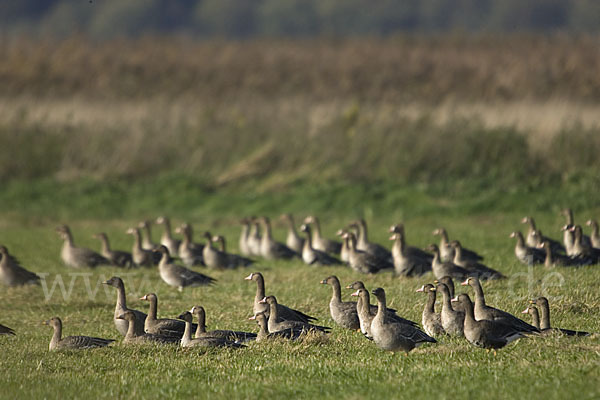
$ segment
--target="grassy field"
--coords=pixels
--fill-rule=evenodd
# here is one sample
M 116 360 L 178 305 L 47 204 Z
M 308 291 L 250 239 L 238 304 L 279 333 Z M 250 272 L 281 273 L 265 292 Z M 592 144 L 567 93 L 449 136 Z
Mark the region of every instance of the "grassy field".
M 62 266 L 58 256 L 61 243 L 50 221 L 32 222 L 26 226 L 4 221 L 0 239 L 26 266 L 39 273 L 46 273 L 47 287 L 9 288 L 0 292 L 0 304 L 4 304 L 1 322 L 16 329 L 17 337 L 0 337 L 3 398 L 126 397 L 154 398 L 194 396 L 201 398 L 244 398 L 260 396 L 310 398 L 369 398 L 392 397 L 449 398 L 486 396 L 490 398 L 524 397 L 535 398 L 597 398 L 600 394 L 600 340 L 597 335 L 587 338 L 552 337 L 519 340 L 494 356 L 459 339 L 441 339 L 439 344 L 419 348 L 407 356 L 382 352 L 358 333 L 336 327 L 327 312 L 331 290 L 318 282 L 335 273 L 344 285 L 361 278 L 369 288 L 385 287 L 390 303 L 404 316 L 419 322 L 424 298 L 414 290 L 433 279 L 431 274 L 415 279 L 396 279 L 389 272 L 374 276 L 360 276 L 346 268 L 313 268 L 298 262 L 259 262 L 248 270 L 208 272 L 219 280 L 215 286 L 177 292 L 161 282 L 155 269 L 124 270 L 104 267 L 80 273 Z M 318 317 L 321 323 L 334 327 L 328 338 L 296 342 L 254 343 L 241 350 L 183 350 L 173 347 L 124 347 L 119 342 L 109 348 L 82 352 L 50 353 L 47 348 L 52 331 L 40 322 L 54 315 L 64 318 L 64 334 L 86 334 L 119 339 L 111 321 L 116 293 L 99 283 L 110 276 L 121 275 L 127 284 L 129 306 L 144 310 L 148 306 L 137 298 L 149 291 L 159 294 L 159 315 L 173 317 L 197 304 L 207 308 L 209 327 L 255 330 L 255 324 L 246 320 L 251 314 L 255 285 L 242 279 L 254 270 L 265 274 L 267 291 L 277 296 L 281 301 Z M 551 299 L 553 325 L 563 327 L 599 332 L 600 272 L 597 267 L 549 270 L 539 267 L 529 269 L 516 261 L 508 233 L 519 226 L 520 214 L 499 213 L 483 216 L 445 217 L 440 215 L 406 218 L 408 241 L 421 247 L 433 241 L 431 230 L 444 224 L 452 237 L 460 238 L 466 245 L 482 251 L 489 265 L 502 271 L 509 279 L 484 285 L 488 302 L 516 314 L 526 307 L 528 298 L 544 294 Z M 108 232 L 115 248 L 129 248 L 131 244 L 123 230 L 134 221 L 110 220 L 74 220 L 72 226 L 77 244 L 98 248 L 90 234 L 102 230 Z M 226 235 L 232 249 L 236 248 L 238 228 L 232 220 L 202 220 L 196 230 L 208 228 Z M 385 243 L 385 226 L 396 221 L 382 214 L 371 218 L 371 239 Z M 554 236 L 563 219 L 552 213 L 536 215 L 540 227 Z M 349 218 L 335 216 L 325 221 L 324 232 L 329 235 Z M 51 295 L 49 291 L 58 278 L 64 280 L 64 291 L 57 285 Z M 282 229 L 276 229 L 276 234 L 282 238 Z M 578 214 L 575 218 L 582 219 L 588 214 Z

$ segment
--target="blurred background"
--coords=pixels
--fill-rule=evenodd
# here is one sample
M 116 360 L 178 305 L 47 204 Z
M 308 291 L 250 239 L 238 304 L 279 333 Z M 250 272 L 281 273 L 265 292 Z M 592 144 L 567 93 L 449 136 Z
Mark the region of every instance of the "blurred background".
M 358 214 L 394 212 L 401 206 L 415 213 L 520 210 L 557 207 L 594 208 L 600 191 L 600 2 L 592 0 L 198 0 L 194 1 L 140 0 L 0 0 L 0 201 L 6 214 L 50 218 L 135 216 L 158 211 L 187 215 L 237 215 L 278 210 Z

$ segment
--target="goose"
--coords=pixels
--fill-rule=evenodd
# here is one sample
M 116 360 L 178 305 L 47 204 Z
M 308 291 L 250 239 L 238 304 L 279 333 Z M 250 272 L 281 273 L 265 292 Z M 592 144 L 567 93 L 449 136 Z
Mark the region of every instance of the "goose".
M 533 217 L 526 216 L 522 218 L 521 223 L 529 225 L 528 233 L 525 239 L 525 244 L 530 247 L 536 248 L 540 246 L 543 241 L 547 241 L 551 244 L 552 251 L 557 252 L 564 252 L 565 248 L 557 241 L 547 237 L 543 236 L 537 228 Z
M 161 216 L 156 219 L 156 223 L 164 226 L 163 234 L 161 235 L 160 244 L 166 246 L 169 250 L 169 252 L 172 256 L 177 257 L 179 248 L 181 243 L 181 241 L 172 237 L 170 219 L 164 216 Z
M 346 235 L 348 233 L 344 230 L 341 229 L 336 232 L 336 235 L 342 237 L 342 244 L 340 252 L 340 259 L 344 264 L 348 264 L 349 262 L 349 250 L 348 239 Z
M 137 329 L 135 332 L 137 336 L 144 333 L 144 323 L 147 316 L 146 314 L 140 311 L 128 308 L 126 302 L 126 294 L 123 280 L 120 277 L 114 276 L 109 279 L 101 283 L 111 286 L 117 289 L 117 298 L 114 316 L 114 323 L 117 330 L 121 335 L 126 335 L 129 328 L 129 323 L 126 319 L 118 317 L 131 310 L 139 323 L 136 325 Z
M 440 251 L 440 260 L 444 262 L 452 261 L 454 258 L 454 249 L 450 245 L 447 232 L 445 228 L 437 228 L 431 233 L 435 236 L 440 236 L 440 243 L 439 247 Z M 481 261 L 485 258 L 473 250 L 463 247 L 463 257 L 471 261 Z
M 511 238 L 515 238 L 517 239 L 515 247 L 515 254 L 518 260 L 527 265 L 531 265 L 543 263 L 545 258 L 545 253 L 539 249 L 526 246 L 524 240 L 522 233 L 519 231 L 513 231 L 510 235 Z
M 261 248 L 262 236 L 260 230 L 260 224 L 258 219 L 253 217 L 250 221 L 250 227 L 248 235 L 247 244 L 249 252 L 249 255 L 254 256 L 261 256 Z
M 434 280 L 434 284 L 442 283 L 445 284 L 449 291 L 450 297 L 452 300 L 455 296 L 455 286 L 453 281 L 451 277 L 449 276 L 444 276 L 439 279 Z
M 405 232 L 404 225 L 400 223 L 391 226 L 388 231 L 394 235 L 399 235 L 398 240 L 399 239 L 404 249 L 404 254 L 409 257 L 421 260 L 426 263 L 430 266 L 433 259 L 433 255 L 416 247 L 406 245 L 406 236 Z M 392 256 L 394 254 L 392 248 Z
M 475 277 L 470 277 L 460 284 L 464 286 L 470 286 L 474 291 L 475 299 L 474 314 L 475 320 L 489 320 L 499 322 L 508 325 L 521 332 L 530 333 L 539 333 L 539 330 L 535 327 L 505 311 L 486 305 L 484 294 L 479 280 Z
M 212 236 L 210 232 L 205 232 L 203 236 L 208 240 L 204 247 L 202 254 L 204 262 L 208 267 L 218 269 L 223 269 L 228 267 L 227 264 L 228 261 L 225 253 L 217 249 L 212 246 Z
M 183 287 L 193 287 L 213 284 L 216 280 L 208 276 L 188 269 L 180 265 L 175 264 L 171 258 L 168 249 L 164 246 L 161 245 L 156 251 L 162 254 L 161 260 L 158 265 L 159 273 L 162 280 L 169 285 L 178 288 L 179 291 L 183 291 Z
M 306 238 L 304 242 L 303 247 L 301 251 L 302 260 L 308 265 L 342 265 L 341 261 L 332 256 L 327 253 L 313 248 L 311 234 L 311 230 L 310 225 L 304 224 L 299 228 L 302 232 L 306 233 Z
M 383 246 L 369 241 L 368 238 L 368 233 L 366 221 L 364 219 L 360 219 L 351 223 L 350 226 L 355 228 L 358 232 L 356 244 L 356 249 L 370 254 L 384 262 L 385 268 L 393 268 L 393 260 L 391 252 Z
M 44 322 L 45 325 L 51 326 L 54 330 L 52 338 L 49 345 L 49 351 L 62 350 L 72 350 L 94 348 L 107 346 L 115 340 L 85 336 L 70 336 L 62 338 L 62 320 L 58 317 L 54 317 Z
M 586 221 L 586 225 L 590 226 L 592 230 L 590 237 L 590 241 L 593 248 L 600 249 L 600 236 L 598 223 L 594 220 L 589 219 L 591 220 Z
M 129 228 L 125 233 L 134 236 L 134 242 L 132 248 L 132 257 L 133 263 L 137 266 L 145 266 L 150 267 L 159 263 L 160 259 L 160 255 L 152 250 L 147 250 L 142 248 L 141 241 L 141 237 L 140 232 L 138 228 Z
M 480 280 L 484 280 L 488 279 L 492 280 L 499 279 L 505 279 L 506 277 L 501 273 L 481 263 L 464 257 L 463 253 L 463 249 L 460 242 L 457 240 L 453 240 L 450 244 L 454 251 L 454 256 L 453 263 L 468 270 L 471 276 L 478 276 Z
M 561 210 L 561 214 L 566 217 L 566 225 L 561 229 L 564 233 L 563 237 L 563 241 L 565 245 L 566 253 L 569 256 L 573 256 L 573 249 L 574 241 L 573 230 L 569 229 L 575 225 L 572 211 L 569 207 L 565 209 Z M 581 241 L 582 245 L 587 247 L 591 247 L 591 241 L 590 237 L 586 235 L 582 235 Z
M 469 271 L 464 268 L 457 265 L 451 262 L 442 262 L 440 259 L 440 255 L 438 245 L 432 244 L 426 249 L 432 252 L 434 256 L 431 264 L 433 273 L 437 279 L 439 279 L 445 276 L 449 276 L 453 278 L 463 279 L 469 276 Z
M 190 224 L 184 223 L 175 229 L 175 232 L 182 235 L 183 237 L 178 250 L 178 254 L 183 263 L 188 267 L 199 265 L 204 265 L 203 256 L 203 251 L 204 245 L 193 242 L 193 230 Z
M 240 253 L 244 256 L 251 256 L 253 255 L 250 250 L 248 243 L 250 226 L 250 221 L 247 217 L 240 220 L 241 227 L 242 226 L 239 240 L 238 244 Z
M 185 326 L 181 341 L 181 347 L 222 347 L 241 348 L 246 346 L 228 338 L 216 336 L 203 336 L 192 339 L 191 335 L 192 329 L 192 322 L 193 316 L 188 310 L 177 317 L 185 322 Z
M 312 231 L 312 241 L 313 247 L 317 250 L 325 252 L 331 254 L 340 254 L 342 247 L 342 243 L 334 240 L 327 239 L 322 236 L 320 224 L 319 220 L 316 216 L 310 215 L 303 220 L 304 224 L 311 225 L 315 228 Z
M 29 271 L 22 267 L 19 261 L 9 253 L 8 249 L 4 246 L 0 244 L 0 282 L 9 287 L 19 286 L 32 284 L 37 285 L 40 283 L 40 277 L 34 273 Z
M 550 243 L 547 241 L 543 241 L 540 247 L 542 249 L 545 251 L 545 255 L 544 266 L 548 268 L 552 267 L 561 266 L 566 266 L 577 265 L 575 259 L 561 254 L 553 254 Z
M 341 296 L 341 286 L 338 278 L 334 275 L 320 281 L 321 284 L 331 285 L 332 289 L 332 297 L 329 303 L 330 314 L 333 320 L 339 325 L 344 328 L 355 330 L 361 329 L 360 328 L 359 318 L 357 312 L 357 302 L 343 302 Z
M 574 234 L 574 238 L 572 250 L 573 254 L 572 256 L 582 261 L 582 264 L 598 264 L 600 261 L 600 249 L 593 248 L 590 243 L 586 243 L 583 239 L 582 229 L 580 225 L 576 225 L 569 228 Z
M 158 300 L 156 294 L 152 293 L 148 293 L 139 299 L 149 302 L 149 310 L 144 323 L 144 332 L 164 336 L 171 336 L 180 339 L 185 329 L 185 323 L 179 320 L 164 318 L 158 319 L 157 314 Z M 197 328 L 195 323 L 193 329 Z
M 475 318 L 474 306 L 467 294 L 462 294 L 458 296 L 458 301 L 465 311 L 464 328 L 464 335 L 468 342 L 475 346 L 487 349 L 492 349 L 495 355 L 497 349 L 501 348 L 514 341 L 525 336 L 522 331 L 517 330 L 514 326 L 505 324 L 496 320 L 491 320 L 485 319 L 479 320 Z
M 442 309 L 440 316 L 443 329 L 448 335 L 455 336 L 464 336 L 464 328 L 465 312 L 462 310 L 454 309 L 451 300 L 449 288 L 444 283 L 438 283 L 435 288 L 429 289 L 432 291 L 440 292 L 443 298 Z
M 280 218 L 287 226 L 287 230 L 286 245 L 291 249 L 297 253 L 301 253 L 304 245 L 305 239 L 299 236 L 296 230 L 293 217 L 291 214 L 287 213 L 281 215 Z
M 190 311 L 191 315 L 197 317 L 198 321 L 197 327 L 195 333 L 195 338 L 210 337 L 214 337 L 226 339 L 242 343 L 256 339 L 257 334 L 242 331 L 224 330 L 218 330 L 206 331 L 206 316 L 205 309 L 201 306 L 194 306 Z
M 16 335 L 14 330 L 8 327 L 1 324 L 0 325 L 0 335 Z
M 591 334 L 589 332 L 581 331 L 576 331 L 567 329 L 557 328 L 552 328 L 550 324 L 550 309 L 548 299 L 545 297 L 539 297 L 535 299 L 530 301 L 531 304 L 536 305 L 541 308 L 541 321 L 538 327 L 542 333 L 542 334 L 557 333 L 563 334 L 567 336 L 588 336 Z
M 112 265 L 120 267 L 131 267 L 133 263 L 132 254 L 128 252 L 124 251 L 116 250 L 112 250 L 110 247 L 109 241 L 106 233 L 103 232 L 93 235 L 93 237 L 101 241 L 101 255 L 110 261 Z
M 293 320 L 284 320 L 279 317 L 278 312 L 278 304 L 275 296 L 267 296 L 260 301 L 261 304 L 267 304 L 269 307 L 268 328 L 269 332 L 275 332 L 288 329 L 302 329 L 306 331 L 319 331 L 327 334 L 331 328 Z
M 246 267 L 254 264 L 254 260 L 235 254 L 229 253 L 226 252 L 226 244 L 224 236 L 220 235 L 212 236 L 212 242 L 218 243 L 220 247 L 219 246 L 219 251 L 223 252 L 226 257 L 226 267 L 229 268 Z
M 268 319 L 263 311 L 250 317 L 249 320 L 256 320 L 259 327 L 259 333 L 257 334 L 256 341 L 259 342 L 266 340 L 277 338 L 283 338 L 287 339 L 294 340 L 298 339 L 301 335 L 305 333 L 305 330 L 301 328 L 290 328 L 283 330 L 270 333 L 268 331 Z
M 373 274 L 377 272 L 383 268 L 387 267 L 387 262 L 382 260 L 372 254 L 356 249 L 356 239 L 353 233 L 346 233 L 344 238 L 348 240 L 349 258 L 349 266 L 356 272 Z
M 270 221 L 268 217 L 259 218 L 263 231 L 260 244 L 260 252 L 261 256 L 269 260 L 280 259 L 290 259 L 299 257 L 299 254 L 292 250 L 284 244 L 274 240 L 272 236 L 272 231 Z
M 144 325 L 137 317 L 133 311 L 129 310 L 117 316 L 116 319 L 127 324 L 127 330 L 124 336 L 123 343 L 127 344 L 151 342 L 164 343 L 162 344 L 171 343 L 178 343 L 180 339 L 176 336 L 170 335 L 146 333 L 144 331 Z
M 157 248 L 159 246 L 152 240 L 152 236 L 151 229 L 152 221 L 148 220 L 144 220 L 138 224 L 138 228 L 141 229 L 144 234 L 141 238 L 141 248 L 145 250 L 149 250 L 151 251 Z
M 540 329 L 540 325 L 539 313 L 537 308 L 533 306 L 528 306 L 528 307 L 520 313 L 525 314 L 529 314 L 531 317 L 532 321 L 532 325 L 539 329 L 542 335 L 543 335 L 547 334 Z
M 269 317 L 269 307 L 266 303 L 261 303 L 262 299 L 265 298 L 265 288 L 263 275 L 259 272 L 255 272 L 244 278 L 247 280 L 256 282 L 257 288 L 253 306 L 253 314 L 255 315 L 259 313 L 264 312 L 267 317 Z M 308 323 L 317 320 L 316 318 L 278 303 L 277 306 L 279 318 L 283 320 L 293 320 Z
M 61 225 L 55 229 L 64 241 L 64 242 L 61 252 L 61 258 L 65 265 L 75 268 L 90 267 L 95 267 L 99 265 L 110 265 L 110 261 L 101 255 L 90 249 L 75 246 L 71 232 L 67 225 Z
M 427 259 L 421 258 L 413 254 L 409 254 L 406 250 L 406 246 L 400 233 L 394 233 L 389 239 L 393 241 L 392 252 L 394 263 L 394 272 L 396 276 L 420 276 L 431 270 L 431 263 Z
M 427 300 L 424 307 L 422 315 L 422 321 L 421 323 L 425 332 L 430 336 L 434 337 L 442 335 L 446 333 L 442 325 L 441 314 L 435 312 L 436 290 L 432 284 L 426 284 L 415 291 L 427 294 Z
M 371 332 L 373 340 L 378 347 L 384 350 L 395 352 L 400 350 L 407 353 L 416 347 L 424 343 L 436 343 L 437 341 L 415 326 L 395 322 L 387 317 L 386 306 L 386 297 L 384 289 L 380 288 L 376 288 L 371 293 L 376 296 L 378 304 L 378 311 L 371 323 Z

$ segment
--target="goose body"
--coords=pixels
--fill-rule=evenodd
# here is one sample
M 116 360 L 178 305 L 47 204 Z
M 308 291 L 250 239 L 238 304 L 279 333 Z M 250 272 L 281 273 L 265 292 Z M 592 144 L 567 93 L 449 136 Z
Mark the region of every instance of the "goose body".
M 170 219 L 163 216 L 157 217 L 156 223 L 164 226 L 163 234 L 161 235 L 160 244 L 168 248 L 169 252 L 172 256 L 177 257 L 179 248 L 181 241 L 172 237 L 172 233 L 171 228 Z
M 117 298 L 114 316 L 114 325 L 121 335 L 125 336 L 129 328 L 129 322 L 125 319 L 119 317 L 130 311 L 132 312 L 138 322 L 135 326 L 137 330 L 134 332 L 139 335 L 144 334 L 144 323 L 147 316 L 146 314 L 140 311 L 128 308 L 126 302 L 126 295 L 124 283 L 121 278 L 115 276 L 102 283 L 116 288 L 117 292 Z
M 325 252 L 315 249 L 312 244 L 311 229 L 309 225 L 303 224 L 300 228 L 301 231 L 306 233 L 306 239 L 304 240 L 303 247 L 301 253 L 302 259 L 306 265 L 338 265 L 342 264 L 339 260 Z
M 427 294 L 427 300 L 424 307 L 422 315 L 422 325 L 425 332 L 430 336 L 434 337 L 442 335 L 446 333 L 443 327 L 441 319 L 441 314 L 435 312 L 436 291 L 433 285 L 429 284 L 425 284 L 420 288 L 415 291 Z
M 275 332 L 290 329 L 299 329 L 307 331 L 319 331 L 327 334 L 331 328 L 293 320 L 282 320 L 278 315 L 278 304 L 275 296 L 266 296 L 260 303 L 268 304 L 269 308 L 268 327 L 269 332 Z
M 249 319 L 256 320 L 259 327 L 259 333 L 257 334 L 256 341 L 259 342 L 267 340 L 276 339 L 284 339 L 295 340 L 299 338 L 307 332 L 301 328 L 290 328 L 279 331 L 269 333 L 268 328 L 268 320 L 264 313 L 260 312 Z
M 286 245 L 295 252 L 300 254 L 303 250 L 305 239 L 299 236 L 296 230 L 293 217 L 291 214 L 284 214 L 279 218 L 286 224 L 287 228 Z
M 133 263 L 137 266 L 143 266 L 150 267 L 154 265 L 157 265 L 160 260 L 160 255 L 152 250 L 148 250 L 142 247 L 141 236 L 139 228 L 129 228 L 125 233 L 132 235 L 134 239 L 134 242 L 132 248 L 132 259 Z
M 133 311 L 127 311 L 116 318 L 127 323 L 127 330 L 122 343 L 128 344 L 151 343 L 159 343 L 163 344 L 174 343 L 179 343 L 179 337 L 172 335 L 156 334 L 144 332 L 144 325 L 137 317 Z
M 34 273 L 29 271 L 21 266 L 20 262 L 10 254 L 5 246 L 0 246 L 0 282 L 9 287 L 12 287 L 33 284 L 37 285 L 40 281 L 40 277 Z
M 212 337 L 226 339 L 240 343 L 255 340 L 257 335 L 249 332 L 228 330 L 216 330 L 206 331 L 206 316 L 205 309 L 200 306 L 194 306 L 190 311 L 191 315 L 197 317 L 198 322 L 195 334 L 195 338 Z
M 107 346 L 115 340 L 86 336 L 74 336 L 62 337 L 62 320 L 58 317 L 54 317 L 43 323 L 50 326 L 55 330 L 49 345 L 49 351 L 62 350 L 74 350 L 94 348 Z
M 185 329 L 185 323 L 179 319 L 157 318 L 157 314 L 158 300 L 156 294 L 150 293 L 139 299 L 144 300 L 149 302 L 149 311 L 145 320 L 144 327 L 144 332 L 164 336 L 172 336 L 180 339 Z M 194 329 L 197 327 L 195 324 Z
M 278 242 L 273 239 L 270 221 L 268 217 L 262 217 L 260 220 L 263 229 L 263 233 L 260 244 L 260 252 L 261 256 L 269 260 L 282 259 L 290 259 L 300 257 L 300 255 L 282 243 Z
M 337 277 L 333 275 L 321 281 L 321 284 L 328 284 L 332 286 L 332 297 L 329 304 L 330 315 L 337 324 L 344 328 L 356 330 L 360 328 L 360 324 L 357 309 L 357 302 L 343 302 L 341 296 L 341 286 Z
M 394 267 L 395 275 L 400 276 L 419 276 L 431 270 L 431 261 L 428 259 L 420 257 L 407 251 L 406 246 L 401 233 L 394 233 L 389 239 L 394 241 L 392 248 L 392 254 L 394 262 Z
M 61 252 L 61 258 L 65 265 L 75 268 L 91 267 L 95 267 L 99 265 L 111 265 L 110 261 L 98 253 L 87 248 L 79 247 L 75 246 L 71 232 L 67 225 L 61 225 L 56 230 L 60 235 L 64 242 Z
M 159 273 L 162 280 L 169 285 L 177 288 L 181 291 L 186 287 L 194 287 L 212 284 L 216 280 L 208 276 L 188 269 L 180 265 L 174 263 L 169 254 L 168 249 L 164 246 L 159 246 L 158 252 L 162 253 L 162 257 L 158 265 Z

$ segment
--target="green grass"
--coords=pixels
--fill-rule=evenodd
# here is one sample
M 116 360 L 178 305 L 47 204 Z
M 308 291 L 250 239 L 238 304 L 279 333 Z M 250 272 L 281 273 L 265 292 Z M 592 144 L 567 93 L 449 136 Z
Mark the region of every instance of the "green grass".
M 388 273 L 362 277 L 345 268 L 312 268 L 297 262 L 261 262 L 257 266 L 237 271 L 209 271 L 219 282 L 214 286 L 177 292 L 161 281 L 155 268 L 129 271 L 104 267 L 88 271 L 90 287 L 99 291 L 90 297 L 83 276 L 76 277 L 70 298 L 64 299 L 59 289 L 46 301 L 42 287 L 3 289 L 0 293 L 2 312 L 0 322 L 16 329 L 17 337 L 0 337 L 2 398 L 157 398 L 194 396 L 200 398 L 316 398 L 498 398 L 598 398 L 600 394 L 600 340 L 597 334 L 589 338 L 537 338 L 518 340 L 493 356 L 459 339 L 441 339 L 439 344 L 420 347 L 407 356 L 383 352 L 359 334 L 336 327 L 327 312 L 331 290 L 318 282 L 335 273 L 344 285 L 361 278 L 369 288 L 385 287 L 391 305 L 404 316 L 419 322 L 424 298 L 414 290 L 434 278 L 430 275 L 413 279 L 395 279 Z M 173 317 L 197 304 L 206 307 L 209 327 L 255 330 L 255 324 L 246 320 L 251 314 L 255 285 L 242 279 L 253 271 L 263 271 L 268 292 L 276 295 L 281 301 L 318 317 L 321 323 L 334 327 L 327 340 L 296 342 L 253 343 L 243 350 L 186 350 L 165 346 L 124 347 L 119 343 L 105 349 L 76 352 L 47 352 L 51 331 L 40 322 L 53 316 L 63 317 L 65 335 L 84 334 L 119 339 L 112 321 L 115 292 L 98 284 L 112 275 L 123 275 L 128 291 L 128 306 L 144 310 L 148 305 L 136 299 L 150 290 L 159 296 L 159 316 Z M 488 303 L 517 314 L 526 307 L 528 298 L 543 294 L 551 296 L 552 318 L 554 326 L 600 332 L 600 293 L 600 271 L 597 266 L 574 269 L 530 269 L 517 262 L 512 252 L 514 243 L 507 234 L 518 227 L 521 215 L 513 211 L 481 214 L 455 213 L 386 214 L 375 209 L 369 218 L 371 239 L 386 244 L 386 227 L 401 218 L 405 220 L 410 244 L 424 246 L 434 240 L 430 233 L 437 225 L 445 225 L 452 237 L 460 238 L 465 245 L 482 251 L 488 264 L 511 277 L 506 281 L 483 284 Z M 61 265 L 59 258 L 61 242 L 53 230 L 56 222 L 53 218 L 13 217 L 3 219 L 0 240 L 32 271 L 48 273 L 49 282 L 61 275 L 68 287 L 73 271 Z M 107 232 L 115 248 L 129 248 L 131 244 L 123 230 L 136 220 L 81 218 L 69 219 L 77 244 L 99 248 L 90 234 L 102 230 Z M 191 213 L 197 231 L 208 228 L 227 236 L 231 248 L 236 250 L 238 229 L 234 220 Z M 555 238 L 562 219 L 553 211 L 533 213 L 543 231 Z M 329 236 L 355 215 L 353 213 L 323 214 L 324 232 Z M 598 214 L 598 210 L 581 210 L 575 217 L 579 220 Z M 277 236 L 282 239 L 281 227 L 274 229 Z

